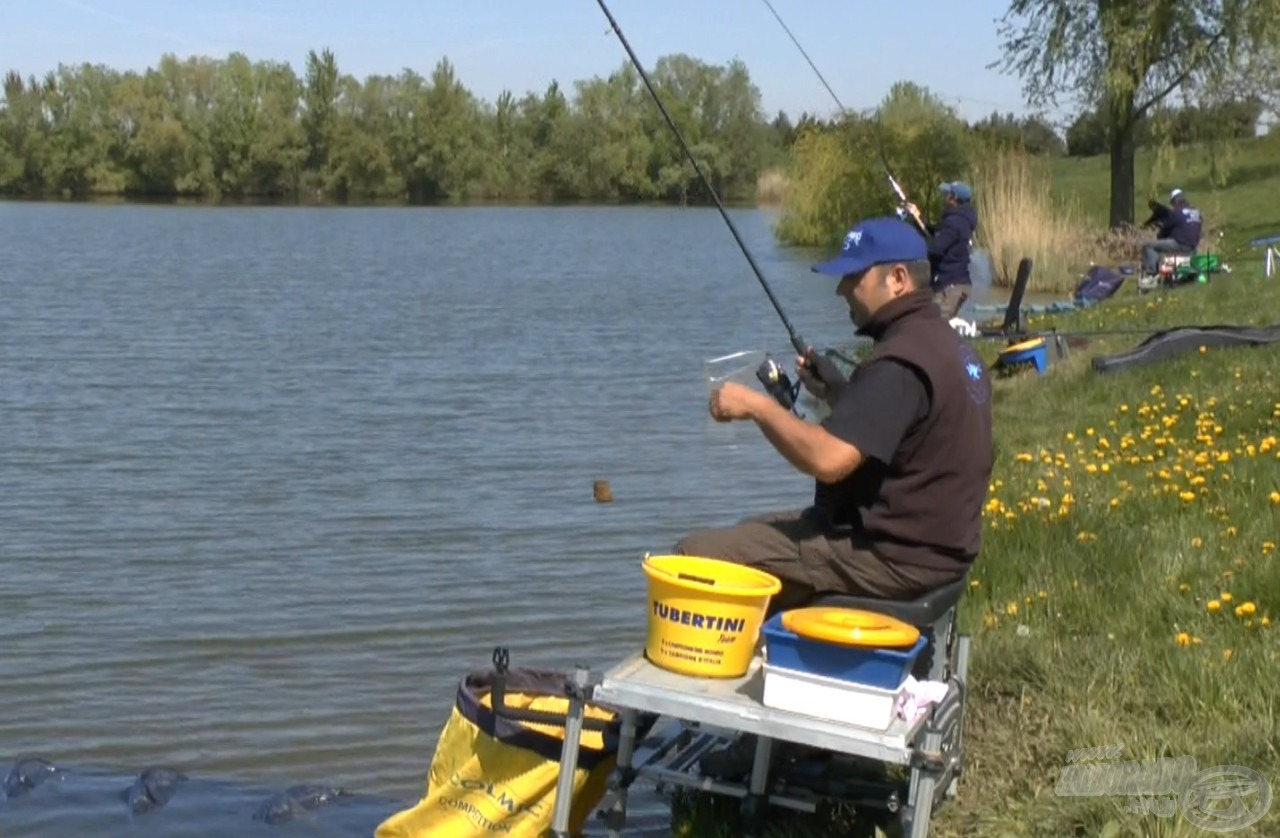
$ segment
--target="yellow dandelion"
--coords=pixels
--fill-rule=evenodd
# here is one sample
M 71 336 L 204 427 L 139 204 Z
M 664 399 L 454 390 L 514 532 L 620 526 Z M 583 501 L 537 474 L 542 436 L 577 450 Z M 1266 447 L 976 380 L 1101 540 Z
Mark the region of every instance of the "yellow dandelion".
M 1232 602 L 1232 594 L 1225 591 L 1220 594 L 1220 598 L 1222 602 L 1227 603 Z
M 1232 659 L 1233 655 L 1233 649 L 1223 649 L 1223 660 L 1228 661 Z
M 1176 641 L 1178 645 L 1184 647 L 1190 645 L 1190 635 L 1186 632 L 1181 632 L 1176 635 Z
M 1016 602 L 1011 602 L 1007 604 L 1005 611 L 1007 615 L 1012 616 L 1016 616 L 1018 612 L 1018 606 Z
M 1206 607 L 1209 612 L 1215 612 L 1219 611 L 1221 607 L 1221 603 L 1217 600 L 1212 600 L 1207 603 Z

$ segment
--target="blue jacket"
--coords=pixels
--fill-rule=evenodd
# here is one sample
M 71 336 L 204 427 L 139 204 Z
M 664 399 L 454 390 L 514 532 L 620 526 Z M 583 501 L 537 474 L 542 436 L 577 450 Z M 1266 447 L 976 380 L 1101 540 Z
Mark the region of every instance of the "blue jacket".
M 1147 225 L 1156 222 L 1160 224 L 1157 234 L 1157 239 L 1172 239 L 1190 250 L 1194 250 L 1198 246 L 1202 232 L 1202 217 L 1199 210 L 1189 206 L 1176 209 L 1152 202 L 1152 216 L 1147 220 Z
M 972 204 L 962 203 L 944 209 L 937 225 L 930 230 L 932 235 L 928 244 L 928 256 L 932 269 L 932 287 L 936 290 L 955 284 L 971 285 L 970 269 L 970 243 L 977 227 L 977 216 Z

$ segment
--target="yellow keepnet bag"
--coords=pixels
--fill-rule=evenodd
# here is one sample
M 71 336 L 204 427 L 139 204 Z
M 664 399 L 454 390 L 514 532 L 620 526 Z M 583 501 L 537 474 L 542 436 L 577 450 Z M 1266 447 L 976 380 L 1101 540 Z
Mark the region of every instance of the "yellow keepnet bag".
M 512 721 L 494 714 L 490 701 L 493 672 L 470 673 L 460 684 L 452 714 L 441 733 L 429 771 L 425 795 L 414 806 L 389 817 L 376 829 L 375 838 L 541 838 L 551 830 L 564 736 L 564 727 Z M 604 731 L 583 730 L 574 778 L 570 830 L 579 833 L 588 816 L 604 796 L 606 782 L 616 763 L 619 720 L 616 713 L 587 704 L 583 720 L 598 719 L 614 722 Z M 512 669 L 506 673 L 506 707 L 545 711 L 563 717 L 568 711 L 569 699 L 562 696 L 567 679 L 565 673 Z

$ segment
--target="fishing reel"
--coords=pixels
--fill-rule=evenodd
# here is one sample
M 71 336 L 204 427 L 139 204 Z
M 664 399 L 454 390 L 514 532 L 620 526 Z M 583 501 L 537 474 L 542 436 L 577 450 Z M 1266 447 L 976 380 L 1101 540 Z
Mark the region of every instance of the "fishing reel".
M 795 407 L 801 385 L 799 381 L 793 383 L 783 367 L 767 355 L 756 371 L 757 378 L 771 397 L 787 410 L 795 412 Z

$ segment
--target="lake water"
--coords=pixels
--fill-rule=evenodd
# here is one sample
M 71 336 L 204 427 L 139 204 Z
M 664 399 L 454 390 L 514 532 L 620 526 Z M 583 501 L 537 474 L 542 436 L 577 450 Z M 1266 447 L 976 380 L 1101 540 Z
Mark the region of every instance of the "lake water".
M 61 762 L 133 767 L 165 762 L 199 775 L 263 784 L 323 782 L 411 800 L 418 794 L 461 676 L 488 667 L 493 646 L 509 646 L 514 666 L 606 665 L 642 646 L 645 624 L 642 555 L 667 551 L 685 531 L 808 501 L 812 483 L 789 467 L 751 426 L 720 427 L 707 416 L 703 361 L 743 349 L 769 350 L 792 370 L 788 334 L 715 209 L 619 208 L 238 208 L 0 203 L 0 569 L 0 765 L 28 752 Z M 852 327 L 830 279 L 808 272 L 815 254 L 778 247 L 767 210 L 730 212 L 794 326 L 815 346 L 849 343 Z M 593 502 L 594 480 L 610 481 L 614 503 Z

